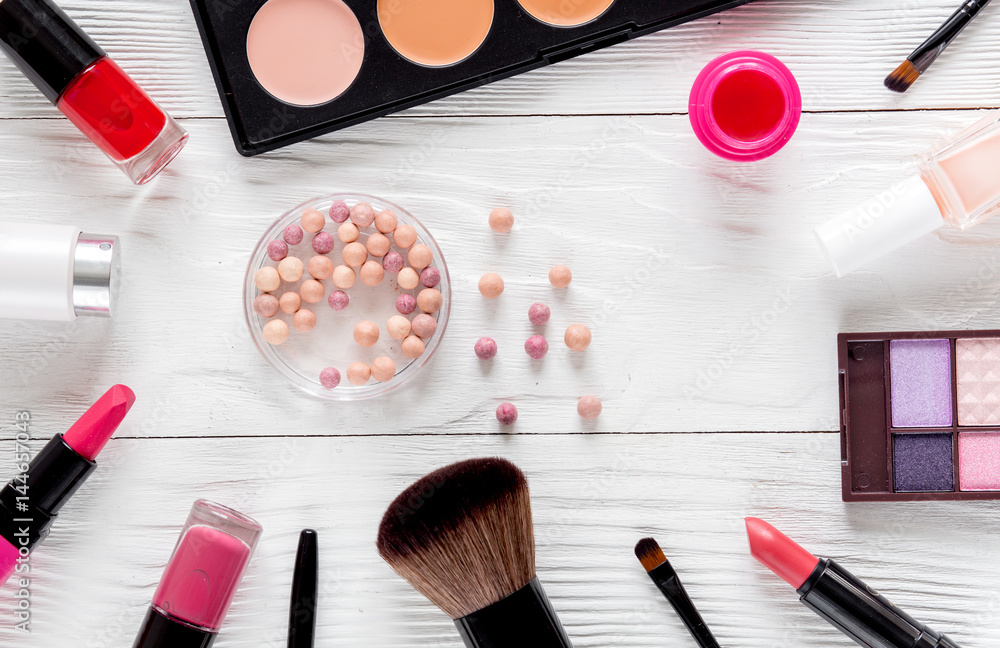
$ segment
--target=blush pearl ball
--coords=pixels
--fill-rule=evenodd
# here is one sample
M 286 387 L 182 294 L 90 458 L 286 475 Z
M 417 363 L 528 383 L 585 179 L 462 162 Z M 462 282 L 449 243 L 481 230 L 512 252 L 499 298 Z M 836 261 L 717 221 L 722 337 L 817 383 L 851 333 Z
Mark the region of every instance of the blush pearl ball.
M 274 267 L 266 266 L 258 270 L 255 274 L 254 280 L 257 288 L 263 292 L 271 292 L 275 290 L 279 287 L 281 279 L 278 272 Z
M 332 204 L 329 211 L 330 219 L 335 223 L 339 224 L 345 222 L 350 217 L 350 208 L 342 201 L 338 201 Z
M 325 225 L 325 218 L 322 213 L 313 209 L 311 209 L 304 212 L 301 217 L 301 223 L 302 227 L 306 232 L 314 234 L 321 231 Z
M 402 270 L 405 264 L 402 255 L 395 251 L 390 251 L 385 256 L 382 263 L 384 270 L 391 273 L 397 273 Z
M 420 280 L 422 285 L 428 288 L 434 288 L 440 283 L 441 277 L 439 270 L 432 267 L 426 267 L 420 274 Z
M 506 208 L 497 208 L 492 210 L 489 216 L 489 224 L 492 230 L 499 233 L 509 233 L 513 227 L 514 221 L 514 217 L 510 210 Z
M 590 330 L 584 325 L 577 324 L 567 327 L 564 338 L 565 343 L 572 351 L 583 351 L 589 346 L 592 340 L 592 335 Z
M 485 360 L 492 359 L 497 355 L 498 349 L 497 343 L 492 338 L 484 337 L 478 340 L 475 345 L 475 352 L 478 358 Z
M 433 261 L 433 254 L 428 246 L 421 244 L 415 244 L 410 249 L 407 257 L 410 264 L 415 270 L 421 270 L 430 265 Z
M 326 389 L 332 389 L 337 387 L 341 381 L 341 374 L 336 368 L 330 367 L 326 367 L 320 373 L 320 384 Z
M 382 356 L 373 360 L 371 367 L 371 375 L 377 382 L 387 382 L 393 379 L 396 373 L 396 366 L 394 362 L 390 357 Z
M 371 226 L 375 219 L 375 213 L 373 207 L 368 202 L 359 202 L 350 208 L 350 220 L 360 228 L 365 228 Z
M 283 231 L 283 240 L 289 245 L 297 245 L 302 242 L 304 235 L 302 228 L 298 225 L 294 224 L 289 224 Z
M 549 275 L 549 280 L 552 285 L 557 288 L 566 288 L 571 283 L 572 277 L 571 271 L 567 266 L 561 265 L 557 265 L 550 270 Z
M 332 281 L 337 288 L 344 290 L 351 288 L 354 284 L 356 280 L 356 274 L 353 269 L 345 265 L 341 265 L 336 267 L 333 272 Z
M 544 325 L 549 321 L 551 314 L 549 307 L 541 303 L 534 303 L 529 309 L 528 315 L 531 323 L 535 325 Z
M 510 403 L 503 403 L 496 408 L 496 418 L 501 425 L 510 426 L 516 422 L 518 418 L 518 411 L 514 405 Z
M 503 279 L 498 273 L 486 273 L 481 278 L 478 285 L 480 293 L 487 299 L 495 299 L 503 293 L 505 286 Z
M 351 243 L 357 241 L 360 235 L 360 232 L 357 226 L 351 222 L 345 222 L 338 227 L 338 238 L 344 243 Z
M 417 234 L 415 228 L 409 225 L 404 224 L 397 227 L 393 233 L 393 239 L 396 245 L 402 249 L 406 249 L 412 246 L 417 241 Z
M 398 285 L 405 290 L 411 290 L 417 287 L 419 283 L 419 276 L 413 268 L 406 267 L 399 271 L 397 278 Z
M 371 375 L 371 371 L 369 366 L 363 362 L 355 362 L 350 365 L 347 370 L 347 377 L 350 382 L 357 386 L 363 386 L 367 384 Z
M 412 335 L 403 340 L 401 347 L 403 353 L 407 358 L 415 359 L 421 356 L 425 350 L 425 343 L 418 337 Z
M 298 292 L 290 291 L 283 293 L 279 299 L 279 306 L 282 311 L 287 314 L 293 314 L 300 310 L 301 306 L 301 298 Z
M 410 334 L 411 328 L 411 323 L 405 316 L 399 315 L 394 315 L 389 318 L 387 324 L 387 331 L 392 338 L 399 340 L 405 339 Z
M 382 258 L 389 252 L 391 246 L 391 242 L 385 235 L 378 233 L 371 235 L 366 242 L 366 246 L 368 251 L 373 257 Z
M 274 240 L 269 243 L 267 247 L 267 253 L 270 259 L 276 262 L 280 261 L 286 257 L 288 253 L 288 244 L 282 240 Z
M 346 245 L 342 251 L 342 257 L 345 263 L 349 266 L 357 268 L 362 266 L 368 258 L 368 252 L 364 245 L 358 242 L 351 242 Z
M 390 210 L 384 210 L 375 215 L 375 226 L 377 230 L 383 234 L 388 234 L 396 230 L 398 223 L 398 219 L 394 212 Z
M 441 292 L 433 288 L 426 288 L 417 295 L 417 304 L 420 309 L 426 313 L 435 313 L 439 311 L 443 304 L 443 296 Z
M 542 359 L 547 353 L 549 349 L 549 345 L 544 337 L 540 335 L 533 335 L 526 340 L 524 347 L 527 354 L 532 358 L 536 360 Z
M 587 420 L 593 420 L 599 417 L 603 409 L 602 402 L 597 397 L 591 396 L 584 396 L 579 399 L 577 406 L 577 411 L 580 417 Z
M 318 254 L 326 254 L 332 251 L 334 247 L 334 238 L 329 232 L 319 232 L 314 237 L 312 241 L 312 249 Z
M 353 334 L 356 342 L 360 345 L 366 347 L 370 347 L 377 343 L 380 333 L 377 325 L 370 321 L 365 320 L 359 322 L 355 325 Z
M 314 279 L 309 279 L 302 283 L 299 291 L 301 296 L 302 300 L 308 303 L 313 304 L 320 302 L 324 298 L 325 292 L 324 285 Z
M 384 270 L 381 264 L 374 260 L 366 260 L 359 271 L 360 278 L 365 285 L 374 287 L 380 284 L 384 278 Z
M 438 324 L 433 316 L 426 314 L 422 314 L 415 317 L 412 322 L 411 327 L 414 334 L 425 340 L 433 336 L 437 329 Z
M 288 339 L 289 333 L 288 325 L 284 321 L 279 319 L 267 321 L 262 330 L 264 338 L 269 344 L 277 346 L 282 344 Z
M 274 295 L 268 294 L 261 294 L 256 297 L 254 301 L 254 311 L 259 315 L 266 318 L 272 317 L 278 312 L 279 306 L 279 300 Z
M 301 259 L 297 257 L 286 257 L 277 265 L 277 272 L 284 281 L 292 283 L 299 281 L 302 277 L 304 272 L 304 265 Z
M 317 255 L 311 258 L 307 265 L 307 270 L 312 277 L 321 281 L 331 276 L 334 270 L 334 264 L 332 260 L 325 256 Z
M 396 301 L 396 308 L 398 312 L 404 315 L 408 315 L 414 312 L 416 308 L 416 300 L 411 294 L 401 294 Z
M 293 315 L 293 324 L 296 329 L 303 332 L 311 331 L 316 325 L 316 316 L 313 311 L 306 309 L 301 309 Z
M 349 296 L 344 292 L 339 290 L 331 292 L 331 293 L 328 299 L 328 305 L 335 311 L 342 311 L 348 307 L 350 300 Z

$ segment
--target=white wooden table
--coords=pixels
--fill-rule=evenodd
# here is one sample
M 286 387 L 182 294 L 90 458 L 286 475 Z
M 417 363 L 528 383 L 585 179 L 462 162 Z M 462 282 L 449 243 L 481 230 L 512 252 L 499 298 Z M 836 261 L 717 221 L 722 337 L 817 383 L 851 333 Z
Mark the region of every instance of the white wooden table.
M 1000 103 L 1000 7 L 990 9 L 909 94 L 895 97 L 880 86 L 883 77 L 954 8 L 955 0 L 768 0 L 250 160 L 233 148 L 188 4 L 182 0 L 67 0 L 63 6 L 191 132 L 191 143 L 164 175 L 146 188 L 133 188 L 5 60 L 0 67 L 0 208 L 2 218 L 73 223 L 123 237 L 125 280 L 117 319 L 70 324 L 0 322 L 0 475 L 13 474 L 14 413 L 30 410 L 37 442 L 64 430 L 109 385 L 123 381 L 138 393 L 137 405 L 101 459 L 101 470 L 68 505 L 53 535 L 33 558 L 31 635 L 16 633 L 10 586 L 0 598 L 0 645 L 32 648 L 129 647 L 190 505 L 198 496 L 216 499 L 260 519 L 266 532 L 223 630 L 217 648 L 284 646 L 292 562 L 298 531 L 308 525 L 320 533 L 323 589 L 318 646 L 461 646 L 451 621 L 394 575 L 373 550 L 377 523 L 388 501 L 414 479 L 447 461 L 501 454 L 520 464 L 531 480 L 541 576 L 577 648 L 694 646 L 683 627 L 640 569 L 631 547 L 644 534 L 658 537 L 724 647 L 853 646 L 797 602 L 794 592 L 750 558 L 741 524 L 745 514 L 769 518 L 811 550 L 835 557 L 914 615 L 971 648 L 993 648 L 1000 642 L 1000 505 L 989 503 L 845 505 L 840 500 L 835 338 L 838 331 L 996 327 L 1000 294 L 1000 223 L 928 237 L 863 272 L 836 280 L 813 244 L 812 227 L 904 176 L 921 151 Z M 428 225 L 445 251 L 456 291 L 451 326 L 424 383 L 375 402 L 331 405 L 299 393 L 268 367 L 247 338 L 239 295 L 248 254 L 264 227 L 284 210 L 313 195 L 336 190 L 370 192 L 404 204 Z M 715 158 L 695 141 L 686 116 L 687 92 L 700 68 L 716 55 L 738 48 L 764 49 L 786 61 L 803 87 L 805 113 L 794 141 L 771 160 L 739 167 Z M 553 305 L 552 351 L 538 367 L 519 349 L 529 330 L 525 309 L 536 299 Z M 571 356 L 559 340 L 566 323 L 589 322 L 595 341 L 586 354 Z M 487 211 L 502 204 L 519 217 L 515 233 L 502 240 L 486 228 Z M 475 284 L 486 270 L 503 273 L 509 289 L 497 303 L 483 303 Z M 590 424 L 575 415 L 576 399 L 591 392 L 604 399 L 604 416 Z M 561 261 L 576 270 L 569 292 L 556 294 L 546 281 L 547 268 Z M 471 349 L 481 335 L 497 337 L 502 352 L 492 364 L 478 362 Z M 504 399 L 518 404 L 520 419 L 512 431 L 500 430 L 492 411 Z

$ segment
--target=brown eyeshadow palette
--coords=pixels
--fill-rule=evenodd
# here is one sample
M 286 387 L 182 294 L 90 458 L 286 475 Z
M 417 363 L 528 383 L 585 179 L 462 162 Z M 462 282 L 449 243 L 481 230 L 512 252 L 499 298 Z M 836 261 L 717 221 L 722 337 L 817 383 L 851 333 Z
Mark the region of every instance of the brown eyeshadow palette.
M 258 154 L 634 38 L 750 1 L 748 0 L 190 0 L 236 145 L 245 156 Z
M 898 501 L 1000 499 L 1000 331 L 948 331 L 938 332 L 840 334 L 838 338 L 841 418 L 843 501 Z

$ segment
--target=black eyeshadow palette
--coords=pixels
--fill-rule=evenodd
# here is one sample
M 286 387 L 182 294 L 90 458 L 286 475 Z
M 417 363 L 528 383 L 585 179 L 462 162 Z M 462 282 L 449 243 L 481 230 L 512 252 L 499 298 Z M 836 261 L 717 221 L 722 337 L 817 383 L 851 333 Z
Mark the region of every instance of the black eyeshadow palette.
M 841 418 L 843 501 L 1000 500 L 1000 330 L 841 334 L 838 338 Z
M 749 0 L 190 0 L 237 149 L 248 157 L 518 74 L 739 5 Z

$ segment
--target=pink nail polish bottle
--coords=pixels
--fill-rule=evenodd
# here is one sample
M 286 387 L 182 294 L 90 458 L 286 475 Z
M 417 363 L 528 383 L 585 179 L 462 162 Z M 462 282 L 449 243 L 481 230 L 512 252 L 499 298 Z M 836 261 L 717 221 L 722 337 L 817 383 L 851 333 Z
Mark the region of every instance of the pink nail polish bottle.
M 896 249 L 947 224 L 962 230 L 973 226 L 1000 212 L 1000 110 L 953 137 L 943 145 L 926 153 L 921 160 L 918 174 L 888 189 L 864 204 L 818 227 L 816 232 L 820 245 L 832 263 L 838 276 L 843 276 Z

